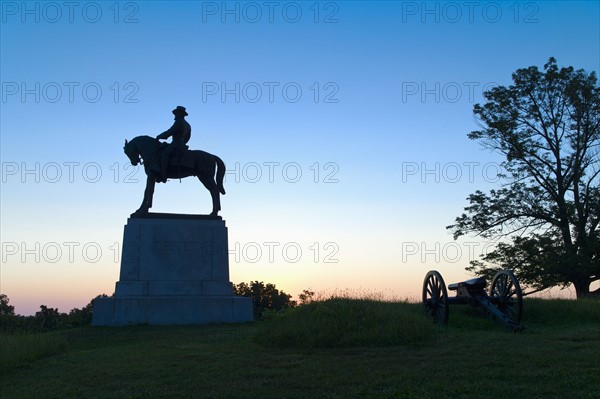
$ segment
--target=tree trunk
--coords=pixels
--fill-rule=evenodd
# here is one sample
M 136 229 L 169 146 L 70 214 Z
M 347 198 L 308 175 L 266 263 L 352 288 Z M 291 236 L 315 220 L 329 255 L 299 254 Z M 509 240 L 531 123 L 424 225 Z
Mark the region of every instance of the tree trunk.
M 578 299 L 582 299 L 590 297 L 590 292 L 589 290 L 590 282 L 591 281 L 588 280 L 584 281 L 579 281 L 573 282 L 573 284 L 575 288 L 576 294 L 576 298 Z

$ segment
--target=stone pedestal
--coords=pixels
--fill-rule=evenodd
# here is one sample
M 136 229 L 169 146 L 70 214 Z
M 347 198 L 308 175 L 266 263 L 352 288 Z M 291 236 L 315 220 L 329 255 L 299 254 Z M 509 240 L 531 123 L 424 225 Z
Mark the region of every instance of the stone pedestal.
M 227 227 L 220 217 L 194 215 L 148 214 L 142 217 L 129 218 L 124 231 L 120 277 L 113 297 L 95 299 L 92 325 L 107 326 L 138 324 L 196 324 L 245 322 L 253 320 L 251 298 L 234 296 L 229 278 Z

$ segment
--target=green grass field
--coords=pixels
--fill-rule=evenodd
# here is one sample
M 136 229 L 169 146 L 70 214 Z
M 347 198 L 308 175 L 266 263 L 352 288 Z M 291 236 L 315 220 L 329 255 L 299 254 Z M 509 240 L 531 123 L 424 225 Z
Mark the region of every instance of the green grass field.
M 165 327 L 89 328 L 34 335 L 0 335 L 0 398 L 23 398 L 420 398 L 600 398 L 600 305 L 599 301 L 526 300 L 523 323 L 528 327 L 523 333 L 513 333 L 484 318 L 479 310 L 464 306 L 451 306 L 449 326 L 437 326 L 422 318 L 420 304 L 389 303 L 366 300 L 332 299 L 297 308 L 283 314 L 271 315 L 263 322 L 241 325 Z

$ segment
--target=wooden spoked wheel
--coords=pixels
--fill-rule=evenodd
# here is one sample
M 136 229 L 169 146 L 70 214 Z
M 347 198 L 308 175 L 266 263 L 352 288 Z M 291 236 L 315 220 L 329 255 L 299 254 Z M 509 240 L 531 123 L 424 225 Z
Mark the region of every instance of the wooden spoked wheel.
M 422 298 L 425 312 L 428 317 L 433 319 L 437 323 L 443 324 L 447 323 L 449 312 L 447 290 L 443 279 L 440 273 L 432 269 L 425 277 L 423 285 Z
M 522 318 L 523 300 L 522 291 L 518 281 L 514 274 L 509 270 L 501 270 L 494 275 L 490 288 L 489 295 L 500 311 L 510 318 L 513 321 L 518 324 Z

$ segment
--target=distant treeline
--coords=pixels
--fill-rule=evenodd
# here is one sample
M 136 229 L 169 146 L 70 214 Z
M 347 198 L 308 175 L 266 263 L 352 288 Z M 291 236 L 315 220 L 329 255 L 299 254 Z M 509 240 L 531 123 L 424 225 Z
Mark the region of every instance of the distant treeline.
M 0 333 L 28 332 L 45 332 L 86 326 L 91 323 L 92 315 L 92 302 L 82 308 L 74 308 L 68 313 L 60 313 L 57 308 L 53 308 L 41 305 L 39 311 L 32 316 L 24 316 L 15 314 L 13 305 L 9 305 L 9 299 L 5 294 L 0 294 Z M 106 296 L 101 294 L 99 297 Z
M 41 305 L 39 311 L 32 316 L 15 315 L 14 306 L 9 304 L 10 300 L 6 294 L 0 294 L 0 333 L 31 332 L 46 332 L 87 326 L 91 324 L 93 309 L 93 300 L 82 308 L 74 308 L 68 313 L 60 313 L 58 309 Z M 252 297 L 255 319 L 260 320 L 265 311 L 280 311 L 310 302 L 315 293 L 305 289 L 299 296 L 299 302 L 292 300 L 292 296 L 276 288 L 275 284 L 252 281 L 247 283 L 232 284 L 234 295 Z M 96 297 L 108 297 L 103 294 Z

